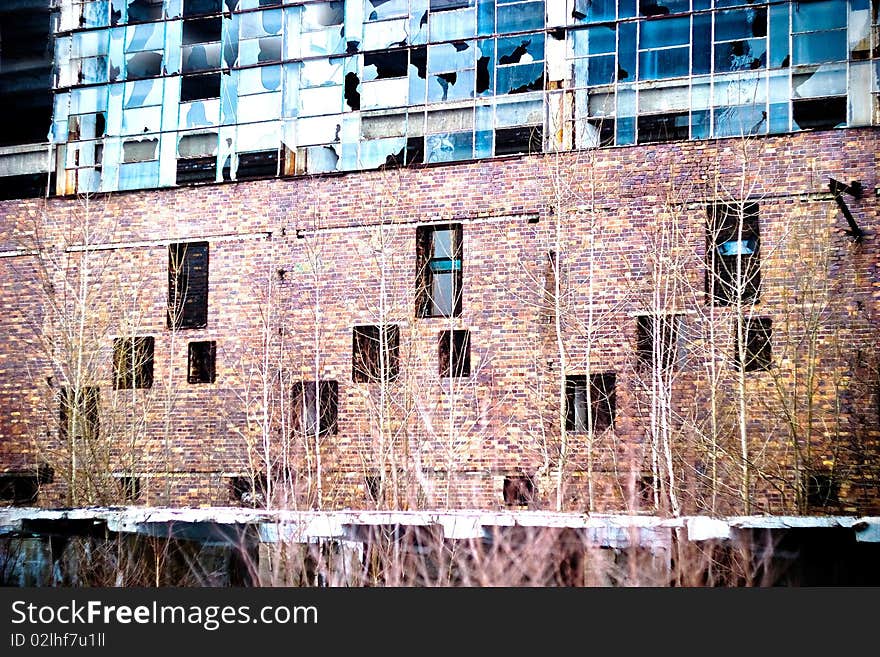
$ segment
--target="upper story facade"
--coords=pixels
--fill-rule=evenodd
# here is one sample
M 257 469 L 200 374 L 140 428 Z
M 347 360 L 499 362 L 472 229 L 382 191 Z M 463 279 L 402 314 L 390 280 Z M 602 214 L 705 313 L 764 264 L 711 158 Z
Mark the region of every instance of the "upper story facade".
M 471 160 L 523 153 L 834 128 L 877 125 L 880 60 L 877 0 L 826 0 L 763 2 L 740 0 L 341 0 L 314 2 L 271 0 L 59 0 L 55 31 L 54 109 L 50 137 L 54 158 L 48 193 L 57 195 L 177 186 L 198 183 Z

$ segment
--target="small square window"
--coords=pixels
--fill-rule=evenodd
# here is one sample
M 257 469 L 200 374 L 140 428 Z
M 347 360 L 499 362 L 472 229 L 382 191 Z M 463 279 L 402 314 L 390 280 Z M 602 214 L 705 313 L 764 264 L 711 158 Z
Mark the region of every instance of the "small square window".
M 139 477 L 129 476 L 119 477 L 119 483 L 122 499 L 128 502 L 134 502 L 140 499 L 141 493 L 141 483 Z
M 436 226 L 422 226 L 417 229 L 417 272 L 416 317 L 440 317 L 459 316 L 461 311 L 462 267 L 462 224 L 451 224 Z
M 378 503 L 381 501 L 382 479 L 380 475 L 367 475 L 365 478 L 365 496 L 367 501 L 374 503 Z
M 114 389 L 151 388 L 153 381 L 154 340 L 152 336 L 118 338 L 114 340 Z
M 465 330 L 441 331 L 439 342 L 439 373 L 441 377 L 469 377 L 471 372 L 470 365 L 470 342 L 469 331 Z
M 825 507 L 839 504 L 839 484 L 830 474 L 813 472 L 804 474 L 806 499 L 808 506 L 813 507 Z
M 744 363 L 744 371 L 769 370 L 772 360 L 772 347 L 771 343 L 772 331 L 772 321 L 768 318 L 748 318 L 743 322 L 742 333 L 746 342 L 744 351 L 740 351 L 737 335 L 736 362 L 741 365 Z
M 198 100 L 216 98 L 220 98 L 221 80 L 220 73 L 206 73 L 208 74 L 187 75 L 181 76 L 181 93 L 180 98 L 181 102 L 188 102 Z
M 266 476 L 262 473 L 258 473 L 253 476 L 240 476 L 232 477 L 230 481 L 230 495 L 232 500 L 246 506 L 260 506 L 265 504 L 265 497 L 267 486 Z
M 354 326 L 353 329 L 352 380 L 357 383 L 369 382 L 391 381 L 397 378 L 399 371 L 399 325 L 388 325 L 381 327 L 376 325 Z
M 190 342 L 188 346 L 188 383 L 192 384 L 205 383 L 214 383 L 216 372 L 216 341 L 203 341 L 201 342 Z
M 680 357 L 680 349 L 679 342 L 682 334 L 681 327 L 683 315 L 665 314 L 657 316 L 649 315 L 637 316 L 637 352 L 640 363 L 647 367 L 657 366 L 662 369 L 668 368 L 677 363 Z
M 566 376 L 566 430 L 575 432 L 602 431 L 613 426 L 616 409 L 616 375 L 612 373 L 598 373 L 590 375 L 588 387 L 586 375 Z
M 315 434 L 316 427 L 321 434 L 337 434 L 338 406 L 338 381 L 300 381 L 293 384 L 292 426 L 295 432 L 304 435 Z M 320 396 L 316 401 L 316 392 Z
M 509 506 L 526 506 L 530 505 L 535 501 L 537 493 L 536 487 L 533 478 L 526 475 L 506 476 L 503 482 L 503 499 L 505 504 Z
M 651 509 L 655 508 L 655 481 L 653 475 L 641 475 L 636 481 L 636 498 L 637 508 L 644 509 Z

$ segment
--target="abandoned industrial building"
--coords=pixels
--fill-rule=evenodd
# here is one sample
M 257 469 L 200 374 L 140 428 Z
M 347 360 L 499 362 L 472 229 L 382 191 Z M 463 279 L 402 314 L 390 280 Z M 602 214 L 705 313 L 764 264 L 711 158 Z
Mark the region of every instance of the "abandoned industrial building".
M 268 509 L 506 509 L 683 516 L 880 514 L 880 256 L 878 252 L 880 45 L 877 0 L 58 0 L 10 0 L 0 7 L 0 492 L 3 504 L 47 507 L 96 505 L 241 506 Z

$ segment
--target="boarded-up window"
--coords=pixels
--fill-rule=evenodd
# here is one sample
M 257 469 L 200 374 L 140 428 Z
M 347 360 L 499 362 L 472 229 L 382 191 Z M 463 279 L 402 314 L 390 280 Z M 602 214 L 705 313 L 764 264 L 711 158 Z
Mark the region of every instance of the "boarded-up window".
M 399 325 L 387 325 L 383 327 L 371 325 L 353 327 L 352 378 L 353 382 L 369 382 L 390 381 L 397 378 L 399 371 Z
M 153 379 L 154 340 L 152 336 L 130 337 L 114 339 L 114 356 L 113 360 L 114 372 L 114 389 L 148 388 L 152 387 Z
M 337 432 L 338 403 L 338 381 L 301 381 L 293 384 L 292 426 L 296 432 L 305 435 L 314 434 L 316 429 L 322 434 L 333 434 Z
M 169 244 L 169 261 L 168 278 L 169 284 L 167 324 L 169 328 L 183 329 L 202 328 L 207 327 L 208 307 L 208 273 L 209 253 L 208 242 Z

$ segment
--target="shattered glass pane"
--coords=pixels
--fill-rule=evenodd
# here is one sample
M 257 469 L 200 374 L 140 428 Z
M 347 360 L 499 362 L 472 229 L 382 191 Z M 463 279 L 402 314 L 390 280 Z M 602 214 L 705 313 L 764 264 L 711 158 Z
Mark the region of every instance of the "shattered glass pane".
M 123 142 L 123 163 L 151 161 L 157 159 L 158 142 L 158 138 L 149 138 L 151 139 L 131 140 L 127 140 Z
M 616 4 L 617 0 L 575 0 L 575 6 L 572 15 L 576 20 L 589 23 L 598 22 L 613 21 L 616 16 Z
M 178 155 L 183 158 L 192 158 L 212 155 L 216 155 L 218 148 L 218 133 L 213 132 L 209 133 L 204 133 L 185 135 L 180 137 L 178 144 Z
M 369 169 L 383 166 L 394 167 L 404 165 L 407 137 L 397 137 L 362 141 L 360 147 L 360 166 Z
M 126 57 L 126 76 L 129 80 L 140 78 L 160 76 L 163 56 L 162 52 L 139 52 Z
M 827 65 L 821 66 L 813 73 L 800 73 L 792 75 L 792 82 L 793 98 L 817 97 L 839 95 L 845 95 L 847 87 L 847 71 L 845 63 L 837 65 Z
M 399 20 L 386 21 L 378 23 L 369 23 L 364 25 L 362 49 L 366 51 L 375 50 L 383 50 L 397 46 L 403 46 L 407 44 L 407 37 L 408 19 L 401 19 Z
M 473 132 L 464 133 L 447 133 L 430 135 L 426 137 L 426 161 L 430 163 L 469 159 L 473 158 Z
M 451 100 L 459 100 L 473 97 L 476 74 L 474 70 L 459 71 L 439 74 L 432 77 L 428 87 L 428 102 L 439 102 Z
M 342 25 L 344 18 L 344 2 L 343 0 L 329 2 L 311 3 L 303 6 L 302 23 L 304 30 L 320 30 L 331 26 Z
M 409 11 L 408 0 L 364 0 L 364 21 L 374 21 L 407 16 Z
M 747 105 L 728 107 L 716 108 L 714 112 L 715 136 L 721 137 L 732 136 L 740 136 L 767 133 L 768 129 L 767 113 L 764 105 Z
M 716 71 L 723 72 L 745 70 L 753 70 L 766 67 L 766 50 L 767 44 L 766 39 L 754 39 L 715 44 L 715 63 Z

